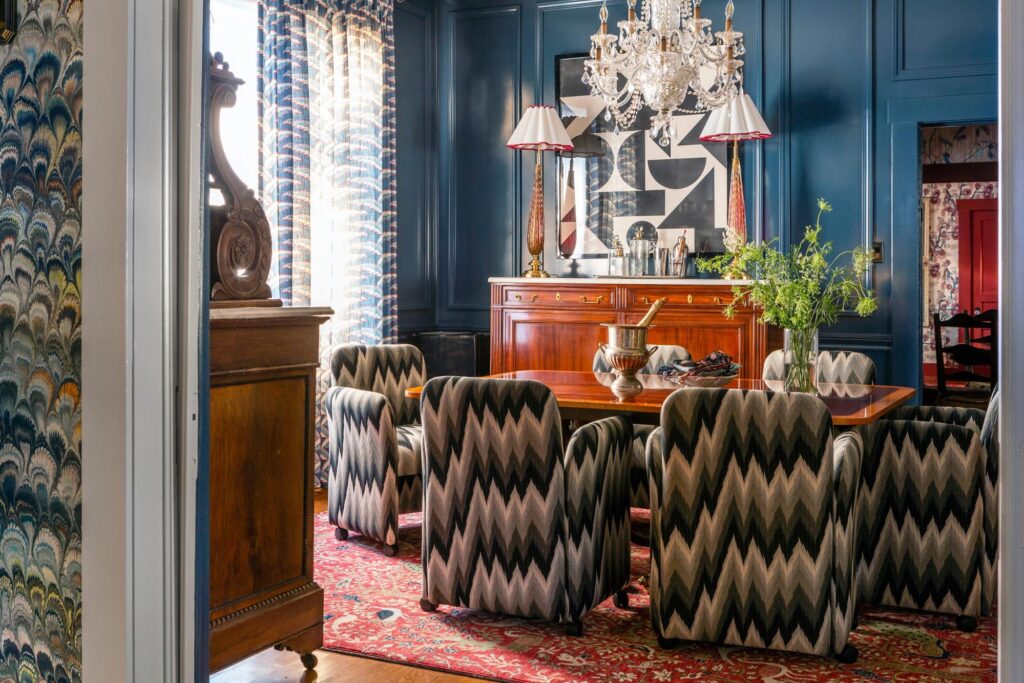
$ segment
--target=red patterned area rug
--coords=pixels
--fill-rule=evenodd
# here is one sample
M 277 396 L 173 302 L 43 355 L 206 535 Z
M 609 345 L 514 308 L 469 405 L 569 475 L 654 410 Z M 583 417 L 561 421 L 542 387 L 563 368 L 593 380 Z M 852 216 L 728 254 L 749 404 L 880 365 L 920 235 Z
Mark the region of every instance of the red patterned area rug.
M 634 580 L 630 588 L 630 609 L 618 610 L 608 601 L 584 617 L 584 637 L 571 638 L 557 625 L 444 606 L 429 615 L 420 610 L 421 580 L 419 515 L 403 515 L 398 557 L 384 557 L 378 544 L 354 534 L 346 541 L 336 542 L 325 512 L 315 519 L 315 574 L 325 593 L 324 649 L 494 680 L 554 683 L 585 681 L 638 683 L 689 680 L 744 683 L 751 681 L 791 682 L 846 681 L 866 682 L 996 681 L 996 620 L 982 618 L 975 634 L 958 632 L 952 619 L 938 615 L 862 609 L 860 623 L 850 640 L 861 651 L 857 663 L 845 666 L 832 660 L 765 651 L 690 643 L 668 652 L 658 647 L 649 619 L 647 592 Z M 649 570 L 649 550 L 634 544 L 633 577 L 639 577 Z

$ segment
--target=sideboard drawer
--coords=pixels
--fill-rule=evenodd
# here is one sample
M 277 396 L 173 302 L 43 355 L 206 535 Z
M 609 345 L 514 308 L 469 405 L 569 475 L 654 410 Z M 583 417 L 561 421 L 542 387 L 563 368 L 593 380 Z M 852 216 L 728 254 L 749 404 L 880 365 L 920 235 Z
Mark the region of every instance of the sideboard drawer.
M 665 306 L 670 308 L 696 306 L 726 306 L 735 298 L 730 287 L 678 287 L 668 286 L 664 287 L 646 286 L 644 287 L 627 287 L 624 291 L 624 302 L 626 307 L 631 308 L 647 309 L 657 300 L 661 298 L 667 299 Z
M 581 307 L 599 309 L 612 309 L 614 305 L 612 289 L 603 287 L 585 287 L 573 286 L 564 290 L 550 284 L 540 286 L 508 287 L 504 288 L 503 302 L 505 306 L 514 307 L 524 306 L 563 307 L 572 308 Z

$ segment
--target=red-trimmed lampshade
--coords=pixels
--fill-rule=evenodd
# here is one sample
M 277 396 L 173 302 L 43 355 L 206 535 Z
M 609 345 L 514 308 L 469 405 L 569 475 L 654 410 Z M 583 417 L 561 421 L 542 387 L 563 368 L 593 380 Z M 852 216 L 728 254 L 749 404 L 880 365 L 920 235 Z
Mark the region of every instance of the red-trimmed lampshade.
M 700 137 L 701 142 L 728 142 L 767 139 L 773 136 L 750 97 L 741 89 L 727 104 L 712 112 Z
M 507 144 L 509 148 L 521 150 L 551 150 L 564 152 L 573 151 L 573 144 L 555 109 L 551 106 L 541 105 L 534 105 L 528 107 Z

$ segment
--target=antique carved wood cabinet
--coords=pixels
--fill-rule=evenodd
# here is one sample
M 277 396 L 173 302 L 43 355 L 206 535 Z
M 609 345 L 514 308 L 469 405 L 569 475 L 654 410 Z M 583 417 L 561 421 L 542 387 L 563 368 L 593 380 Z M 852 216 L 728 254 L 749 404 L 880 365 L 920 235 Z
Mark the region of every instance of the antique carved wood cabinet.
M 670 344 L 684 346 L 696 360 L 718 350 L 726 352 L 743 366 L 741 377 L 759 378 L 769 347 L 780 347 L 782 343 L 759 322 L 754 308 L 748 305 L 738 306 L 736 316 L 730 320 L 722 314 L 733 297 L 732 282 L 701 280 L 608 278 L 553 278 L 549 279 L 491 278 L 491 373 L 538 369 L 583 371 L 591 369 L 593 357 L 600 343 L 607 341 L 607 333 L 601 323 L 637 323 L 654 301 L 662 297 L 668 299 L 648 335 L 649 344 Z
M 210 664 L 213 672 L 270 646 L 297 651 L 308 669 L 316 665 L 312 651 L 322 646 L 323 590 L 313 580 L 313 441 L 316 368 L 318 364 L 318 328 L 329 317 L 331 309 L 252 306 L 212 307 L 210 316 Z

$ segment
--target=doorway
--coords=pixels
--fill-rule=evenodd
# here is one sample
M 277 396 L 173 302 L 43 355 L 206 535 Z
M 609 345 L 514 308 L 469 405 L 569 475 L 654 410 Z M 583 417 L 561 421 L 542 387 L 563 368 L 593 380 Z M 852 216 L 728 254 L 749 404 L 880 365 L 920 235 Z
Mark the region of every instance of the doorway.
M 973 390 L 984 391 L 991 385 L 983 379 L 992 377 L 994 369 L 988 362 L 992 345 L 998 345 L 998 335 L 983 328 L 938 327 L 961 313 L 972 318 L 989 316 L 994 321 L 998 315 L 998 128 L 993 122 L 967 125 L 923 126 L 920 130 L 922 270 L 923 308 L 921 342 L 924 386 L 923 399 L 928 404 L 949 400 L 950 395 L 970 395 Z M 961 363 L 968 355 L 971 365 Z M 959 347 L 976 346 L 977 351 Z

